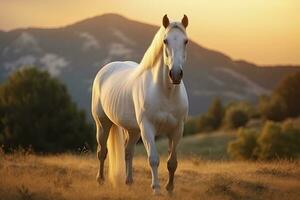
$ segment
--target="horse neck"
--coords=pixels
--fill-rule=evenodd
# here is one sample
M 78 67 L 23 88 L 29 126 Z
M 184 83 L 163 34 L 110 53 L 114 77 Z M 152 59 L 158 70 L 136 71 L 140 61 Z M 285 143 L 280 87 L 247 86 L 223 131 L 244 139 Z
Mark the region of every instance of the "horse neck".
M 167 66 L 166 67 L 163 61 L 163 55 L 159 56 L 155 64 L 151 69 L 150 72 L 152 73 L 153 81 L 158 89 L 168 96 L 175 93 L 174 92 L 180 91 L 179 90 L 179 86 L 176 86 L 170 82 L 169 77 L 169 70 Z

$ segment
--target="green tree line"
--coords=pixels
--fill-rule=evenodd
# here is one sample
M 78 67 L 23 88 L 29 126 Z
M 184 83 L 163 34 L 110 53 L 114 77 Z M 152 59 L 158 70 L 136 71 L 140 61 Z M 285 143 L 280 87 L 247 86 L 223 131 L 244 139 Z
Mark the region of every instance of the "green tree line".
M 300 116 L 300 72 L 288 75 L 282 79 L 269 96 L 265 95 L 261 96 L 257 105 L 244 102 L 233 102 L 224 106 L 219 98 L 215 98 L 212 102 L 207 112 L 199 116 L 189 118 L 185 125 L 184 135 L 188 135 L 203 132 L 210 132 L 222 128 L 234 129 L 245 126 L 251 119 L 258 118 L 262 120 L 268 120 L 280 122 L 288 118 L 294 118 Z
M 35 68 L 27 68 L 16 72 L 9 77 L 7 81 L 0 85 L 0 143 L 5 151 L 11 151 L 19 147 L 26 148 L 31 148 L 37 152 L 60 152 L 68 150 L 76 150 L 85 146 L 94 147 L 93 127 L 88 123 L 84 112 L 77 108 L 76 104 L 72 101 L 66 87 L 58 79 L 51 77 L 46 71 L 40 71 Z

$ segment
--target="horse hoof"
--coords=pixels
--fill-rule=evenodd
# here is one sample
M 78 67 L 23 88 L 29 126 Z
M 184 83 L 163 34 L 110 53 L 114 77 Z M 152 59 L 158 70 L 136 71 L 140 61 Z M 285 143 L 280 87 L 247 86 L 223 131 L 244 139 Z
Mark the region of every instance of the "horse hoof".
M 129 186 L 133 184 L 133 180 L 132 179 L 130 180 L 126 180 L 125 184 L 126 182 L 126 186 L 127 184 Z
M 96 181 L 97 181 L 99 185 L 103 185 L 104 183 L 104 178 L 98 177 L 97 176 Z
M 166 187 L 165 187 L 168 192 L 168 193 L 172 193 L 172 192 L 174 188 L 174 186 L 172 185 L 167 184 Z
M 161 195 L 160 189 L 159 188 L 155 188 L 154 190 L 153 188 L 153 195 L 157 196 Z
M 174 194 L 173 191 L 167 191 L 167 193 L 169 197 L 173 197 Z

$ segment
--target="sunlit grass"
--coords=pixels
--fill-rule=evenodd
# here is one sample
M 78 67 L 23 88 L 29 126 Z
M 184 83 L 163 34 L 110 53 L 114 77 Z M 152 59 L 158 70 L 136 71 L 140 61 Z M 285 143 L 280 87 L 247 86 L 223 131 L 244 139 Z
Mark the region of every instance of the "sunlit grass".
M 162 195 L 158 197 L 153 197 L 150 188 L 151 177 L 146 158 L 140 155 L 134 159 L 134 176 L 135 182 L 131 187 L 125 186 L 115 190 L 108 182 L 102 185 L 98 185 L 95 178 L 97 170 L 98 163 L 94 154 L 72 155 L 74 154 L 49 155 L 45 156 L 28 154 L 14 153 L 9 155 L 1 154 L 0 159 L 0 199 L 109 199 L 170 199 L 162 187 Z M 298 161 L 253 162 L 237 161 L 211 161 L 199 159 L 199 157 L 191 157 L 187 158 L 180 154 L 179 159 L 179 164 L 176 176 L 175 191 L 172 199 L 281 199 L 297 199 L 300 195 L 300 170 Z M 163 187 L 167 179 L 166 158 L 164 155 L 161 159 L 161 164 L 159 168 L 160 178 Z

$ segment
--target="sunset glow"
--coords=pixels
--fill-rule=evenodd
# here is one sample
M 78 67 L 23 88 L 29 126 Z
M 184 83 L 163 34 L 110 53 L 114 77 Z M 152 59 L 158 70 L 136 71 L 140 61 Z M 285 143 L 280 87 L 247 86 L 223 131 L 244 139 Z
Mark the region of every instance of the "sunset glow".
M 0 29 L 5 31 L 23 27 L 54 27 L 66 25 L 90 17 L 107 13 L 117 13 L 134 20 L 159 25 L 164 14 L 167 13 L 171 19 L 181 19 L 183 14 L 187 14 L 190 21 L 190 25 L 188 31 L 191 38 L 202 46 L 222 52 L 230 56 L 234 59 L 242 59 L 259 64 L 300 64 L 300 1 L 294 0 L 211 0 L 169 0 L 165 1 L 155 0 L 150 1 L 142 0 L 79 0 L 75 1 L 69 0 L 62 1 L 56 0 L 28 0 L 24 1 L 16 0 L 12 0 L 8 1 L 0 0 Z

